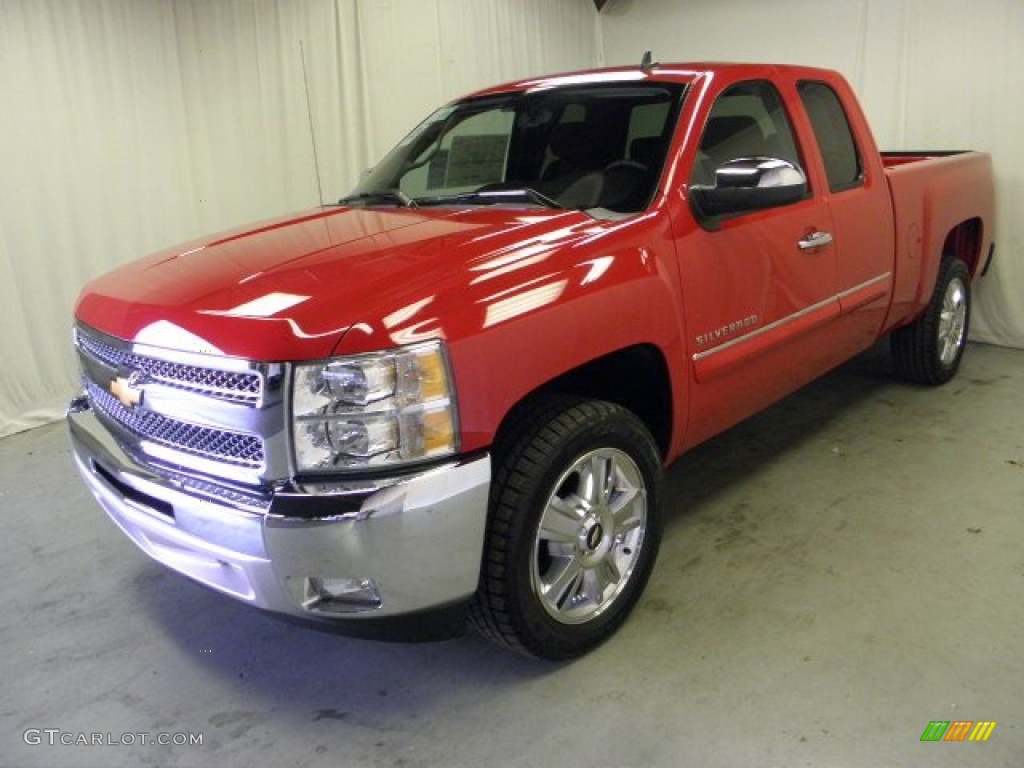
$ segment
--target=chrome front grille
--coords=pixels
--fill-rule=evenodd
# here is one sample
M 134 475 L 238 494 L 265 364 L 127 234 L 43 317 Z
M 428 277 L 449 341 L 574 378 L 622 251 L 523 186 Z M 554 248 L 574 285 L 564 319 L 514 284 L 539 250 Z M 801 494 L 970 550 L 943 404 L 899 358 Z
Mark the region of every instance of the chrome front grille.
M 283 388 L 285 365 L 255 362 L 122 341 L 79 324 L 74 334 L 81 364 L 83 387 L 89 403 L 121 446 L 162 472 L 183 471 L 251 487 L 287 475 L 287 455 L 284 449 L 284 417 Z
M 258 436 L 185 422 L 151 411 L 125 407 L 105 389 L 86 378 L 85 385 L 87 394 L 92 405 L 109 419 L 136 437 L 201 458 L 247 468 L 258 469 L 264 465 L 265 457 L 263 442 Z
M 76 338 L 81 353 L 110 368 L 117 370 L 127 369 L 138 372 L 147 379 L 172 387 L 228 401 L 256 405 L 261 400 L 263 379 L 258 373 L 250 371 L 230 371 L 173 362 L 155 357 L 140 355 L 105 342 L 79 329 Z

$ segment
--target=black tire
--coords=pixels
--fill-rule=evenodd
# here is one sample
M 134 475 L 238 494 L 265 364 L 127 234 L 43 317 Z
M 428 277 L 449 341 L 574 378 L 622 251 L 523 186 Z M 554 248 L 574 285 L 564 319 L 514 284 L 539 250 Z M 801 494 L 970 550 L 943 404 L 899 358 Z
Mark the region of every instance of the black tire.
M 902 378 L 911 382 L 928 385 L 941 385 L 952 379 L 960 365 L 968 337 L 971 304 L 969 271 L 963 261 L 951 256 L 945 258 L 940 268 L 933 294 L 924 313 L 914 322 L 895 331 L 891 338 L 891 350 L 896 372 Z
M 655 441 L 642 422 L 627 409 L 612 403 L 559 397 L 538 399 L 510 417 L 509 427 L 494 447 L 490 510 L 479 589 L 470 613 L 472 623 L 486 637 L 518 652 L 551 660 L 571 659 L 587 652 L 612 635 L 625 620 L 641 594 L 655 562 L 661 531 L 661 464 Z

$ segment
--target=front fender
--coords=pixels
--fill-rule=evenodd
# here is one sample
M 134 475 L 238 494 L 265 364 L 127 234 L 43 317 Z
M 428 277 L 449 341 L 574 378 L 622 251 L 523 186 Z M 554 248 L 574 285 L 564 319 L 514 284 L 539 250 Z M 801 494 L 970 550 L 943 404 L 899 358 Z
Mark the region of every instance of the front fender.
M 665 359 L 673 405 L 673 442 L 668 453 L 676 454 L 675 436 L 681 435 L 685 410 L 687 377 L 679 374 L 685 356 L 680 334 L 681 320 L 673 258 L 643 246 L 633 246 L 609 255 L 581 259 L 576 265 L 512 292 L 495 295 L 486 306 L 480 331 L 452 342 L 450 347 L 458 392 L 463 449 L 472 450 L 489 445 L 506 415 L 515 405 L 543 386 L 586 364 L 620 350 L 640 345 L 655 346 Z

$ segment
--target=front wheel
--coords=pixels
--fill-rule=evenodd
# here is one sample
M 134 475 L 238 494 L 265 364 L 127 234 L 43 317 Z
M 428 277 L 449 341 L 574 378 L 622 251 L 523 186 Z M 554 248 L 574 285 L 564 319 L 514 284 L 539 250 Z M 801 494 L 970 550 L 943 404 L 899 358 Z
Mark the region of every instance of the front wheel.
M 486 636 L 515 650 L 546 659 L 566 659 L 581 655 L 605 640 L 621 625 L 637 601 L 653 567 L 660 538 L 660 460 L 653 438 L 637 416 L 613 403 L 559 398 L 541 401 L 514 416 L 508 438 L 495 447 L 495 472 L 480 588 L 471 613 L 474 625 Z
M 897 373 L 906 380 L 926 385 L 940 385 L 952 379 L 959 367 L 967 341 L 970 315 L 970 274 L 963 260 L 949 256 L 943 261 L 930 302 L 924 313 L 916 321 L 894 332 L 891 339 L 892 354 Z

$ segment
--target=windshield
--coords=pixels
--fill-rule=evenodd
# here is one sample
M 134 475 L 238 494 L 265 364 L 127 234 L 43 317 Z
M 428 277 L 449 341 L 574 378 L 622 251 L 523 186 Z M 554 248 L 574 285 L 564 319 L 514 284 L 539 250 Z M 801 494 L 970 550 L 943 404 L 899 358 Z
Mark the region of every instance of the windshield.
M 494 95 L 458 102 L 439 109 L 397 145 L 341 203 L 348 205 L 506 205 L 596 209 L 622 214 L 639 212 L 648 206 L 656 190 L 683 93 L 682 85 L 633 83 L 569 87 Z

